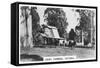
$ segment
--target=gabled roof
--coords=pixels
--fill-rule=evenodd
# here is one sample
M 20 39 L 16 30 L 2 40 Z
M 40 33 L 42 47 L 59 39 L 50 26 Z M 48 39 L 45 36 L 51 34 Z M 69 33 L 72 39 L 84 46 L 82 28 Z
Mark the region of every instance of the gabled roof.
M 57 28 L 52 26 L 47 26 L 47 24 L 45 28 L 48 28 L 47 32 L 46 32 L 43 34 L 41 35 L 49 38 L 53 38 L 62 39 L 64 39 L 60 37 L 59 34 L 58 29 Z
M 58 29 L 56 27 L 50 26 L 46 26 L 49 28 L 54 29 Z
M 42 27 L 45 28 L 49 28 L 54 29 L 52 28 L 57 29 L 56 27 L 43 24 Z

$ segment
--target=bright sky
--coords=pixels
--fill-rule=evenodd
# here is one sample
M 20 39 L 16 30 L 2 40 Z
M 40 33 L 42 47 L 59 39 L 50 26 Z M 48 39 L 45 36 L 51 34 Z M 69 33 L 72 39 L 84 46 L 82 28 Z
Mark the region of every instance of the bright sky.
M 69 24 L 67 28 L 67 32 L 69 32 L 71 28 L 75 29 L 75 26 L 78 25 L 79 21 L 80 20 L 76 20 L 79 18 L 80 18 L 80 17 L 79 13 L 73 10 L 68 8 L 69 9 L 65 8 L 67 9 L 64 9 L 64 11 L 66 14 L 68 24 Z
M 70 8 L 63 8 L 63 9 L 66 14 L 68 24 L 69 24 L 66 30 L 67 30 L 68 33 L 72 27 L 74 30 L 75 26 L 79 23 L 79 19 L 78 21 L 77 18 L 80 18 L 79 13 L 75 11 Z M 43 19 L 44 11 L 47 7 L 37 7 L 37 11 L 40 17 L 40 24 L 46 24 L 46 22 L 44 22 L 44 17 Z

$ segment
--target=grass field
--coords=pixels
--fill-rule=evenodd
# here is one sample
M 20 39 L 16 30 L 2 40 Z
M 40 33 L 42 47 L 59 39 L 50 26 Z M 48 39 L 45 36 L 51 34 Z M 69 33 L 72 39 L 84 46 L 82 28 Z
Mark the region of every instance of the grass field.
M 48 47 L 44 48 L 34 47 L 36 48 L 32 48 L 28 50 L 21 50 L 21 52 L 19 53 L 23 54 L 36 55 L 42 57 L 49 57 L 53 56 L 51 57 L 56 56 L 76 56 L 77 59 L 81 59 L 90 58 L 95 58 L 96 56 L 96 50 L 91 48 L 79 48 L 73 47 L 72 49 L 68 47 L 50 47 L 52 48 Z M 29 60 L 28 57 L 27 60 Z

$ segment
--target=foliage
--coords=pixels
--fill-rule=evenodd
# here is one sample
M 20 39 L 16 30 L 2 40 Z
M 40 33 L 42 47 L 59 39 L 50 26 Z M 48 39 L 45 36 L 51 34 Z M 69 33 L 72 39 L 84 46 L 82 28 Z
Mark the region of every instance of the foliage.
M 82 10 L 78 9 L 75 11 L 79 12 L 80 16 L 81 16 L 79 28 L 83 31 L 83 32 L 85 37 L 83 38 L 90 42 L 91 40 L 91 31 L 92 33 L 91 29 L 93 28 L 93 20 L 94 12 L 91 10 Z M 86 32 L 88 35 L 85 34 Z
M 83 31 L 87 31 L 91 29 L 91 17 L 93 13 L 91 13 L 91 10 L 77 10 L 75 11 L 79 12 L 79 13 L 81 17 L 80 22 L 80 27 Z
M 32 19 L 32 30 L 33 42 L 35 44 L 37 39 L 39 39 L 37 37 L 41 28 L 39 24 L 40 18 L 36 10 L 38 8 L 34 7 L 31 7 L 31 11 Z
M 47 24 L 51 26 L 53 26 L 57 28 L 58 28 L 59 33 L 61 37 L 65 37 L 63 35 L 66 31 L 65 30 L 67 27 L 68 23 L 65 21 L 67 20 L 65 12 L 64 13 L 63 9 L 59 8 L 47 8 L 44 13 L 45 21 L 47 21 Z

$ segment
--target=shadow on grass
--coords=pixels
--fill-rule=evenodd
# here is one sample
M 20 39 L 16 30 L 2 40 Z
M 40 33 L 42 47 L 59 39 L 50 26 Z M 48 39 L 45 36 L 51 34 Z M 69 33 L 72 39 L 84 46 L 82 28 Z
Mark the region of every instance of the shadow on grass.
M 32 61 L 43 61 L 43 58 L 41 56 L 37 55 L 32 55 L 26 54 L 22 54 L 20 55 L 21 59 L 25 60 L 23 59 L 32 59 Z

